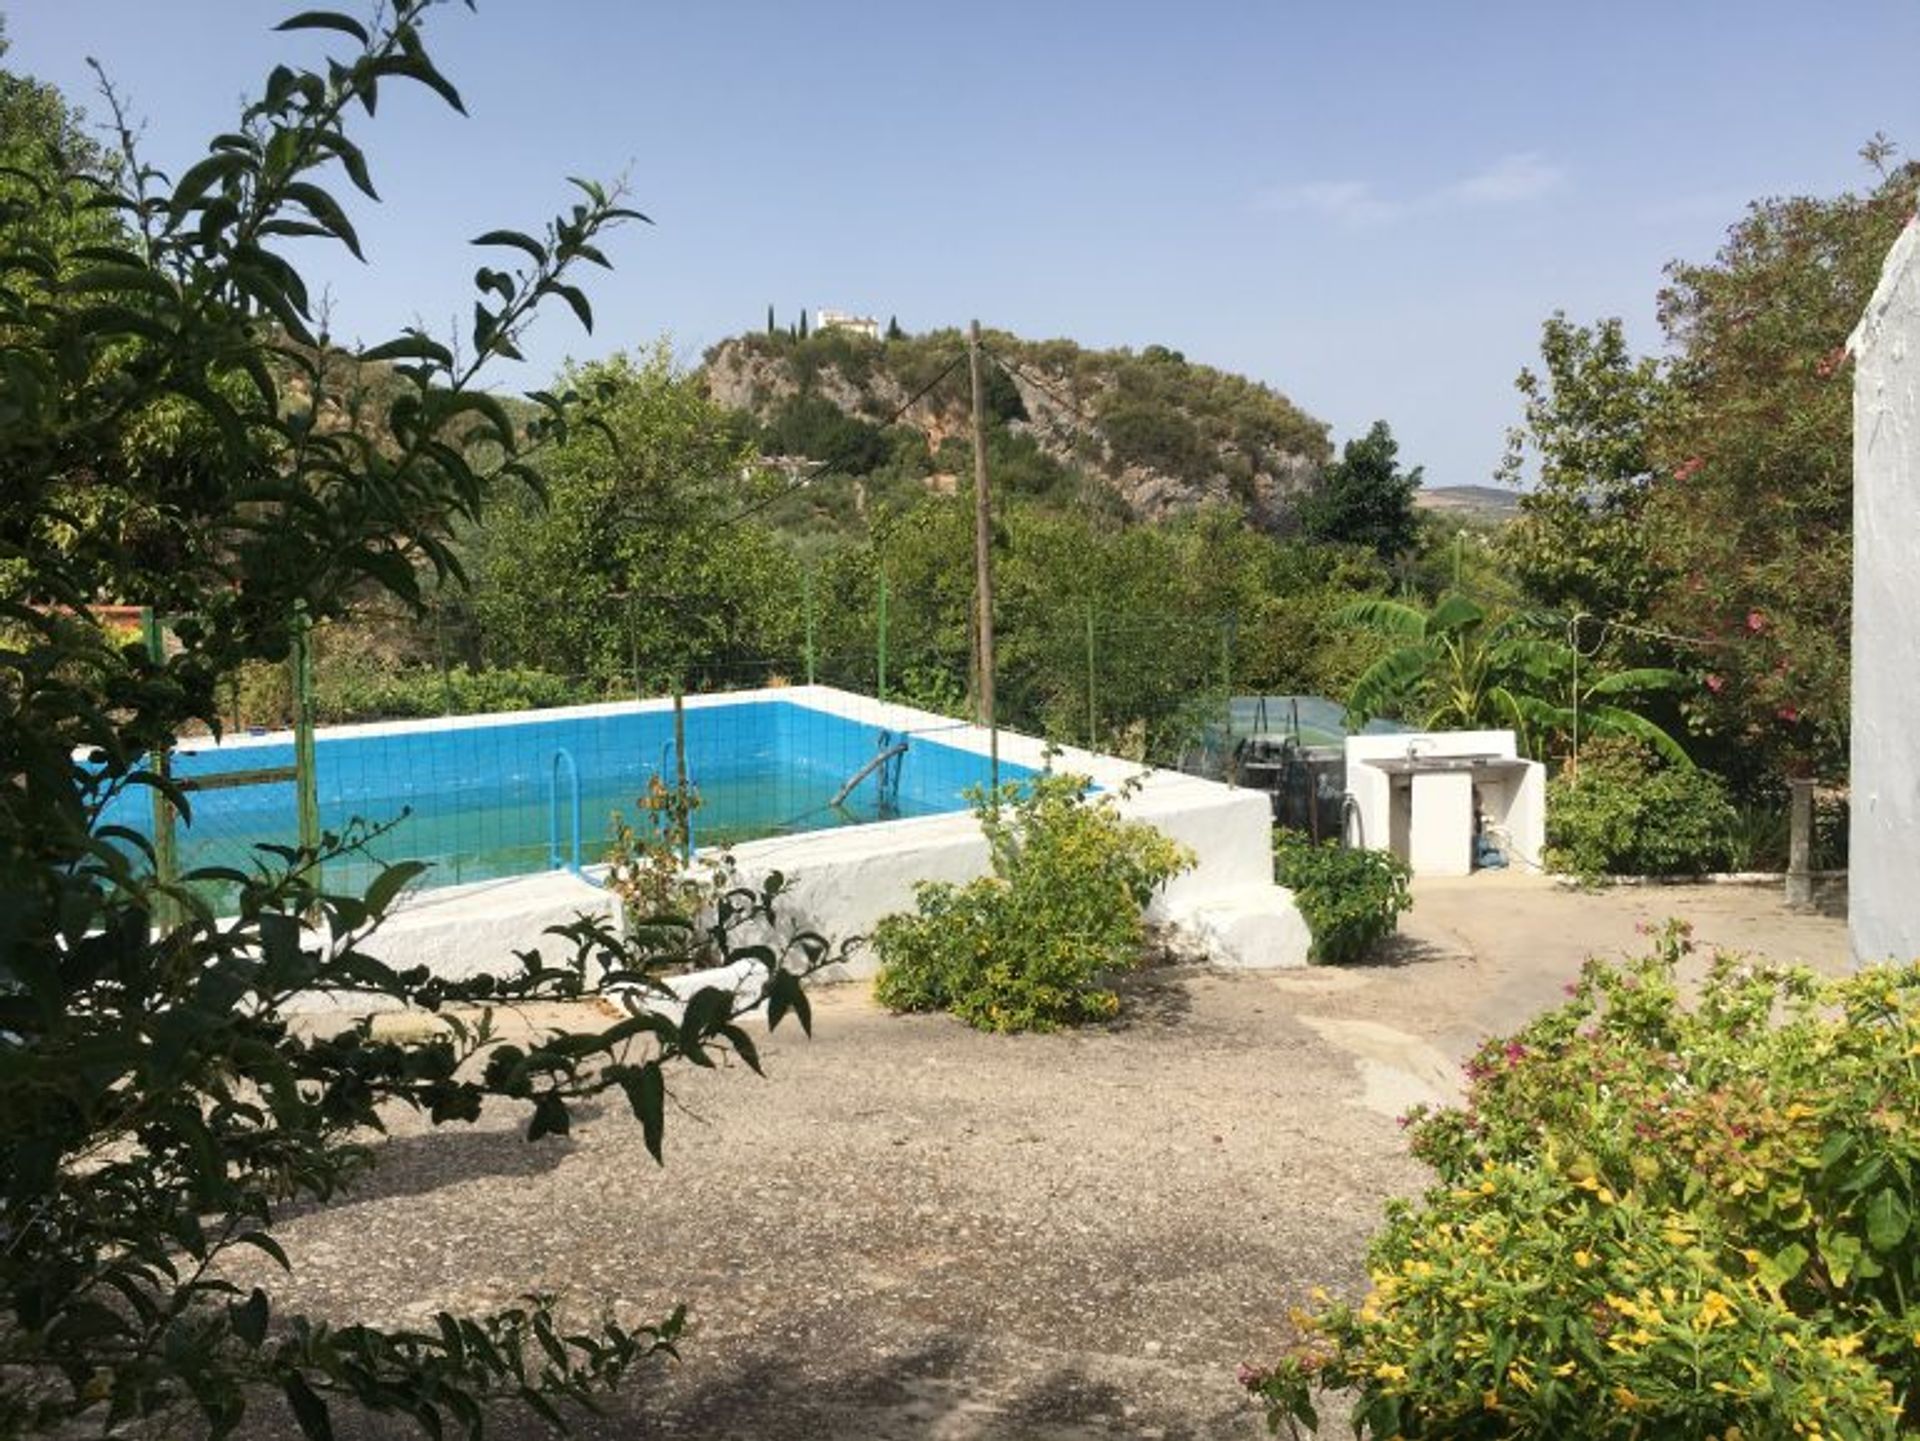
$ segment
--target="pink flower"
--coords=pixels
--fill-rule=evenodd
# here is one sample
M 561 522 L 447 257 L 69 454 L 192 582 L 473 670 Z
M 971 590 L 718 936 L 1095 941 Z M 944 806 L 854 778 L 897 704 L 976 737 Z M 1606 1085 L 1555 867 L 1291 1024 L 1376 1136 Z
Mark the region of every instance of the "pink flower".
M 1800 712 L 1794 707 L 1790 705 L 1780 707 L 1776 713 L 1780 720 L 1789 724 L 1796 723 L 1800 718 Z
M 1674 471 L 1674 480 L 1682 482 L 1688 480 L 1704 466 L 1704 458 L 1697 456 L 1689 458 L 1680 464 Z
M 1705 679 L 1705 683 L 1710 692 L 1718 695 L 1724 691 L 1726 683 L 1724 677 L 1717 674 L 1708 674 Z
M 1767 622 L 1763 613 L 1757 610 L 1749 610 L 1746 619 L 1746 628 L 1749 633 L 1758 634 L 1766 628 Z

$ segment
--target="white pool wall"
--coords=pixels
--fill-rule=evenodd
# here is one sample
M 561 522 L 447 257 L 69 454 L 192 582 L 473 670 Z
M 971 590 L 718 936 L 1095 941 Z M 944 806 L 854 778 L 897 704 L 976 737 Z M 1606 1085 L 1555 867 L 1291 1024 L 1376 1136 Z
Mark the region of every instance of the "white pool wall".
M 1037 738 L 1001 731 L 998 753 L 1009 764 L 1085 775 L 1118 799 L 1124 813 L 1146 821 L 1195 852 L 1196 866 L 1167 884 L 1149 912 L 1189 949 L 1220 965 L 1261 968 L 1304 964 L 1311 939 L 1289 893 L 1272 881 L 1270 801 L 1260 793 L 1072 748 L 1054 750 Z M 916 883 L 935 880 L 963 883 L 987 872 L 990 857 L 976 817 L 966 811 L 760 839 L 732 848 L 741 881 L 757 885 L 776 870 L 789 880 L 779 911 L 787 926 L 815 930 L 836 942 L 869 933 L 883 916 L 911 908 Z M 555 960 L 566 943 L 542 932 L 586 913 L 614 920 L 618 907 L 609 893 L 565 871 L 420 891 L 407 898 L 367 949 L 394 966 L 426 965 L 449 979 L 511 968 L 513 951 L 538 948 Z M 688 709 L 784 701 L 984 756 L 993 746 L 988 730 L 935 714 L 822 686 L 794 686 L 685 698 Z M 672 701 L 646 700 L 549 711 L 338 728 L 327 733 L 359 735 L 667 709 Z M 829 979 L 870 976 L 876 965 L 871 949 L 862 946 Z

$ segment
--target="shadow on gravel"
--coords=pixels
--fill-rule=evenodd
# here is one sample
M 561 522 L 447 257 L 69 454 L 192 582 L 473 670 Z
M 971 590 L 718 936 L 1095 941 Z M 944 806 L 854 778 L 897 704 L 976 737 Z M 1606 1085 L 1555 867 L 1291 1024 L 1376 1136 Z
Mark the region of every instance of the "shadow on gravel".
M 286 1220 L 323 1210 L 336 1210 L 368 1202 L 428 1194 L 445 1186 L 483 1178 L 508 1179 L 538 1176 L 557 1168 L 576 1148 L 576 1143 L 565 1137 L 550 1136 L 529 1143 L 523 1126 L 508 1130 L 468 1128 L 455 1124 L 420 1133 L 372 1141 L 372 1164 L 358 1175 L 348 1190 L 327 1202 L 307 1201 L 276 1210 L 276 1220 Z M 590 1122 L 600 1108 L 586 1105 L 575 1110 L 575 1123 Z
M 1195 972 L 1193 967 L 1160 963 L 1150 965 L 1120 977 L 1113 986 L 1120 999 L 1120 1011 L 1102 1028 L 1115 1031 L 1171 1029 L 1186 1021 L 1193 1009 L 1189 983 Z
M 1365 959 L 1350 964 L 1353 969 L 1394 969 L 1440 962 L 1456 958 L 1459 952 L 1424 939 L 1399 932 L 1375 945 Z
M 945 1434 L 1000 1438 L 1134 1435 L 1147 1420 L 1131 1413 L 1120 1389 L 1066 1364 L 999 1390 L 981 1391 L 979 1358 L 972 1338 L 943 1332 L 868 1369 L 810 1369 L 788 1354 L 760 1350 L 729 1363 L 710 1356 L 699 1369 L 726 1368 L 725 1376 L 695 1385 L 684 1371 L 672 1380 L 642 1373 L 627 1391 L 603 1402 L 600 1416 L 573 1412 L 573 1434 L 584 1441 L 613 1441 L 633 1437 L 670 1437 L 685 1441 L 900 1441 Z M 503 1441 L 547 1441 L 553 1432 L 525 1412 L 503 1409 L 489 1416 L 488 1434 Z M 1152 1433 L 1168 1441 L 1198 1441 L 1200 1432 L 1161 1425 Z

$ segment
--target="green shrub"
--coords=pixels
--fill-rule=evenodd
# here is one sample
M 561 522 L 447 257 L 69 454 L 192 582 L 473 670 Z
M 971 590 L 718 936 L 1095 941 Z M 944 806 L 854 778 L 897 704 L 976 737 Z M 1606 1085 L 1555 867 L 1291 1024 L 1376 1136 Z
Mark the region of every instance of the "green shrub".
M 1598 739 L 1583 750 L 1578 765 L 1562 772 L 1549 786 L 1546 859 L 1550 868 L 1591 879 L 1603 875 L 1695 875 L 1726 868 L 1732 858 L 1737 817 L 1723 780 L 1709 771 L 1665 763 L 1637 743 Z
M 316 718 L 326 723 L 463 714 L 487 714 L 579 704 L 605 699 L 602 689 L 590 683 L 531 669 L 511 668 L 467 669 L 463 667 L 390 669 L 370 666 L 339 666 L 317 676 L 315 696 Z
M 1891 1437 L 1920 1425 L 1920 1016 L 1920 965 L 1870 970 L 1841 981 L 1717 957 L 1693 1005 L 1684 1004 L 1675 969 L 1690 946 L 1685 926 L 1670 924 L 1651 955 L 1617 968 L 1590 961 L 1570 1001 L 1508 1040 L 1489 1042 L 1470 1063 L 1467 1106 L 1413 1117 L 1413 1151 L 1439 1174 L 1419 1205 L 1397 1204 L 1370 1251 L 1371 1292 L 1358 1308 L 1334 1305 L 1302 1318 L 1308 1337 L 1275 1367 L 1243 1378 L 1268 1404 L 1271 1424 L 1312 1420 L 1313 1391 L 1352 1389 L 1356 1432 L 1365 1437 Z
M 939 881 L 916 886 L 916 911 L 885 917 L 872 939 L 880 961 L 875 993 L 882 1004 L 900 1011 L 948 1010 L 974 1027 L 999 1031 L 1053 1030 L 1061 1025 L 1113 1016 L 1119 1004 L 1107 978 L 1141 962 L 1145 942 L 1143 911 L 1156 888 L 1193 863 L 1190 853 L 1145 823 L 1121 817 L 1112 797 L 1089 799 L 1091 783 L 1083 777 L 1050 774 L 976 798 L 975 807 L 991 848 L 992 874 L 960 887 Z
M 1314 843 L 1298 832 L 1282 829 L 1275 831 L 1275 868 L 1277 881 L 1291 891 L 1312 936 L 1311 961 L 1324 964 L 1345 964 L 1363 960 L 1378 942 L 1396 932 L 1398 915 L 1411 907 L 1410 868 L 1388 851 L 1343 848 L 1338 842 Z

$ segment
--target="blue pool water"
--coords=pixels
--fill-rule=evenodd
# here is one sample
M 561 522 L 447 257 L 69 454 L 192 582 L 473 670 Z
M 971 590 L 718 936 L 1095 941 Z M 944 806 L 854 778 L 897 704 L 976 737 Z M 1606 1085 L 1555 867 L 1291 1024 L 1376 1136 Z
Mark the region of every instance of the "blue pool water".
M 549 716 L 367 734 L 320 732 L 315 746 L 322 829 L 340 833 L 352 820 L 395 824 L 366 854 L 328 867 L 328 889 L 355 889 L 371 879 L 379 863 L 412 858 L 432 864 L 422 884 L 445 885 L 544 871 L 555 863 L 550 839 L 557 828 L 563 865 L 572 860 L 573 784 L 563 752 L 578 775 L 580 863 L 591 866 L 604 859 L 616 810 L 637 824 L 640 797 L 656 773 L 671 784 L 675 774 L 671 710 Z M 833 795 L 880 749 L 880 727 L 790 702 L 756 701 L 684 710 L 688 771 L 701 800 L 693 819 L 695 843 L 703 848 L 889 818 L 920 816 L 963 809 L 967 789 L 989 782 L 988 758 L 941 743 L 936 733 L 907 734 L 892 805 L 884 804 L 877 773 L 863 780 L 839 809 L 828 806 Z M 214 865 L 251 869 L 259 843 L 292 845 L 296 837 L 296 791 L 290 781 L 194 793 L 192 819 L 178 830 L 182 870 Z M 175 774 L 184 779 L 294 764 L 288 742 L 184 746 L 174 755 Z M 138 791 L 115 801 L 105 821 L 147 831 L 151 802 Z M 1030 778 L 1031 769 L 1002 762 L 1002 780 Z

